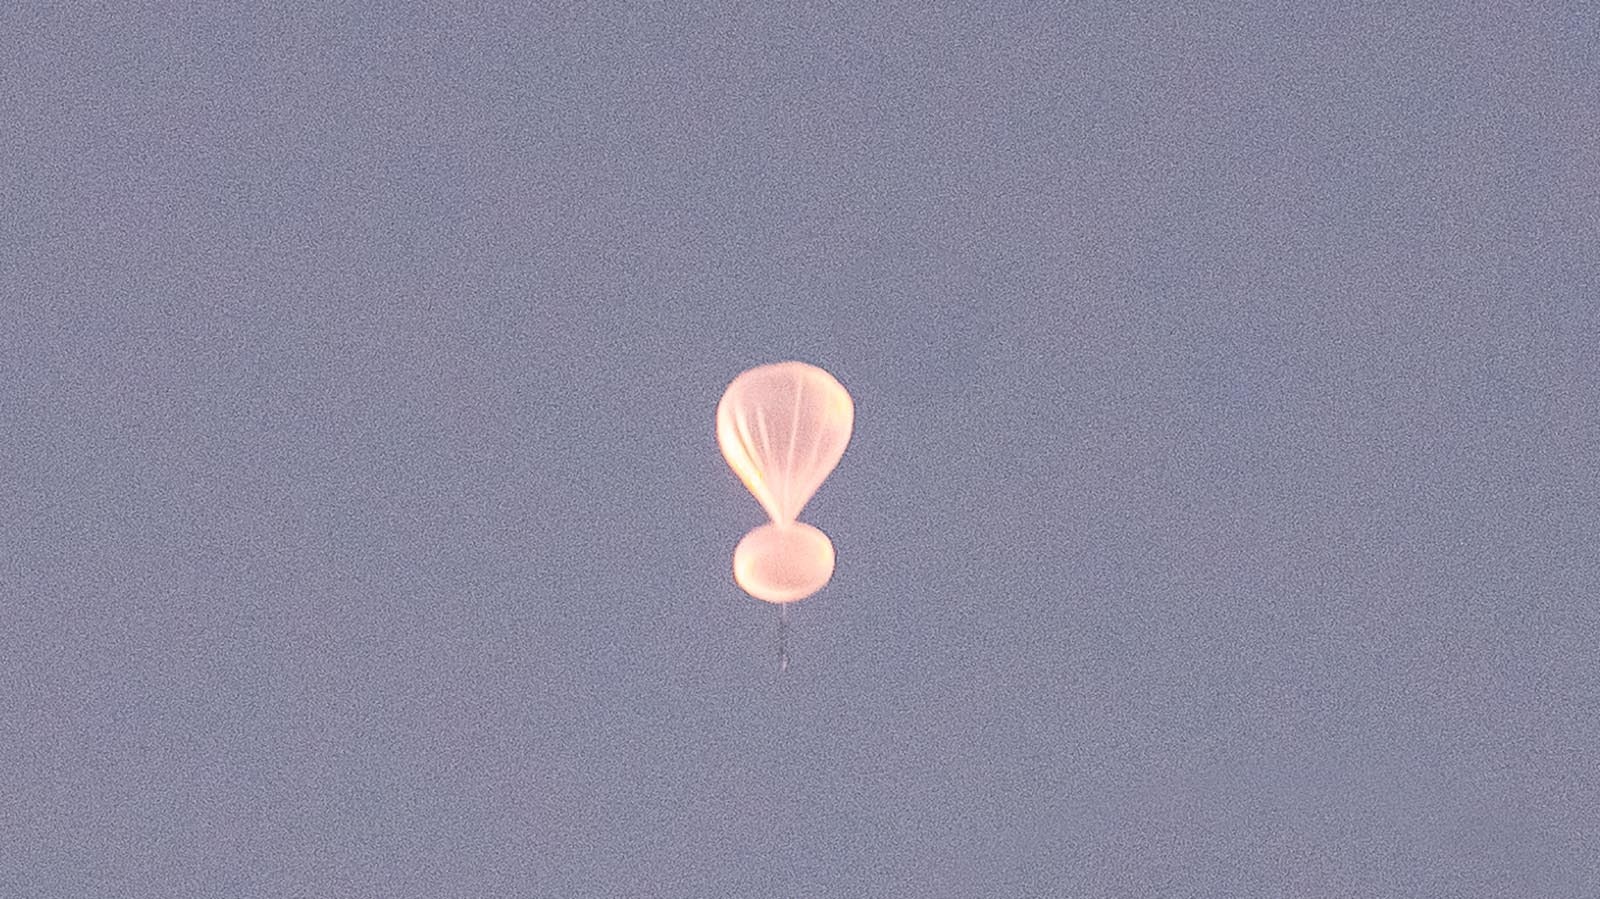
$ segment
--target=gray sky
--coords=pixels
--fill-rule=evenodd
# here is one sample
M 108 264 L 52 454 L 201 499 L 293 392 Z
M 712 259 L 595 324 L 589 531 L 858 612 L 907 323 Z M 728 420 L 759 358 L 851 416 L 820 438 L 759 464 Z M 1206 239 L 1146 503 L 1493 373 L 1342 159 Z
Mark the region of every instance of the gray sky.
M 512 13 L 214 11 L 125 4 L 0 14 L 0 895 L 24 897 L 423 896 L 1581 897 L 1600 889 L 1600 408 L 1600 30 L 1585 4 L 1364 6 L 945 8 L 799 3 Z M 763 515 L 717 454 L 713 413 L 723 387 L 744 367 L 794 357 L 828 368 L 856 398 L 855 440 L 805 514 L 839 549 L 833 584 L 792 609 L 790 671 L 776 672 L 776 613 L 730 581 L 732 546 Z

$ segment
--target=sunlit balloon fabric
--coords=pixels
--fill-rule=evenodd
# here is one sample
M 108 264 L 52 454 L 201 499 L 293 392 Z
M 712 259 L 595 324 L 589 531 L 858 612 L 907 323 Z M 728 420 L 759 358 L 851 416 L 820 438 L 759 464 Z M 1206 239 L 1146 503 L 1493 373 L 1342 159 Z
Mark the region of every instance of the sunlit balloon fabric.
M 808 364 L 790 361 L 762 366 L 743 372 L 728 386 L 717 409 L 718 442 L 727 461 L 772 520 L 748 533 L 734 550 L 734 580 L 753 597 L 782 604 L 808 597 L 827 583 L 834 569 L 835 553 L 830 540 L 816 527 L 797 521 L 798 514 L 840 460 L 852 433 L 854 409 L 850 395 L 829 372 Z

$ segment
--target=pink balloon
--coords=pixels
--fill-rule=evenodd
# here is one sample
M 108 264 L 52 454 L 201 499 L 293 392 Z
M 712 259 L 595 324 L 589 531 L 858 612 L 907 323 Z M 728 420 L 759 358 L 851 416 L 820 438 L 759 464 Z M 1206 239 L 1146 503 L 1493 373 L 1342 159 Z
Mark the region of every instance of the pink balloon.
M 853 429 L 853 402 L 847 391 L 825 370 L 803 363 L 790 361 L 753 368 L 737 376 L 724 393 L 717 412 L 718 442 L 727 461 L 772 519 L 741 539 L 734 556 L 735 581 L 750 595 L 776 604 L 809 597 L 829 581 L 836 557 L 831 541 L 817 528 L 797 521 L 798 514 L 841 459 Z

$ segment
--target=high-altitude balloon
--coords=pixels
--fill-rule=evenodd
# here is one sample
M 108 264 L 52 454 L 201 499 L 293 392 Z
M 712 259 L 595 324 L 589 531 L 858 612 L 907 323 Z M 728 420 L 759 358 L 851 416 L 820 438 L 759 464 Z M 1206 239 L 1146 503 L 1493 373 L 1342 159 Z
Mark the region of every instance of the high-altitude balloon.
M 827 583 L 834 569 L 835 553 L 830 540 L 817 528 L 797 521 L 796 517 L 841 458 L 853 428 L 853 401 L 843 387 L 826 370 L 794 361 L 756 367 L 738 375 L 725 391 L 717 411 L 717 440 L 726 459 L 772 520 L 750 531 L 738 544 L 734 557 L 735 581 L 752 596 L 778 604 L 809 597 Z

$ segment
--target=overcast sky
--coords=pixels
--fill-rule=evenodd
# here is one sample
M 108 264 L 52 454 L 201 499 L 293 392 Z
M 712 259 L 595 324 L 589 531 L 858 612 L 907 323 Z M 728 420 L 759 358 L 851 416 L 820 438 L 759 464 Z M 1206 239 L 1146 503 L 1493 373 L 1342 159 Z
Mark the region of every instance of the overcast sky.
M 610 4 L 560 12 L 234 9 L 230 4 L 12 4 L 0 17 L 0 891 L 15 897 L 1594 897 L 1600 874 L 1600 28 L 1589 4 L 1188 5 Z M 763 514 L 717 453 L 713 415 L 722 390 L 741 369 L 786 358 L 825 366 L 855 397 L 855 439 L 806 512 L 839 551 L 833 583 L 791 609 L 788 672 L 777 671 L 777 612 L 732 584 L 732 547 Z

